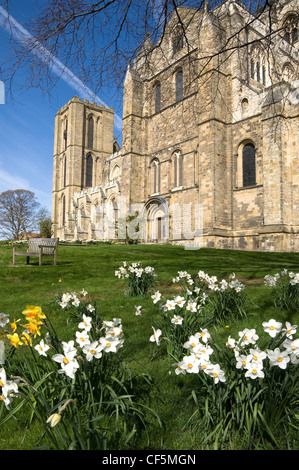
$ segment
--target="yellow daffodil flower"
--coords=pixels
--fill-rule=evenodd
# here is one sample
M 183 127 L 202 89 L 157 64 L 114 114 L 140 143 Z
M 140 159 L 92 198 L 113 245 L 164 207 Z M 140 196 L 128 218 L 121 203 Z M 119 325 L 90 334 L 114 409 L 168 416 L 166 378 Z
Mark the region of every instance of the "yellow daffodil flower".
M 15 332 L 17 329 L 17 324 L 20 320 L 19 318 L 18 320 L 14 320 L 14 322 L 11 322 L 10 325 L 11 328 L 13 333 L 15 333 Z
M 46 316 L 43 312 L 41 308 L 42 307 L 36 306 L 27 305 L 26 308 L 22 313 L 28 321 L 34 320 L 39 321 L 42 319 L 46 318 Z
M 24 331 L 21 337 L 21 339 L 25 342 L 23 343 L 31 346 L 32 346 L 32 341 L 28 333 L 25 332 Z
M 26 325 L 23 326 L 28 330 L 29 333 L 34 335 L 34 337 L 35 339 L 37 334 L 38 335 L 40 336 L 40 325 L 42 325 L 42 322 L 33 320 L 29 321 Z
M 20 339 L 18 334 L 16 333 L 12 334 L 14 335 L 7 335 L 7 337 L 10 341 L 13 346 L 17 348 L 18 346 L 23 344 Z

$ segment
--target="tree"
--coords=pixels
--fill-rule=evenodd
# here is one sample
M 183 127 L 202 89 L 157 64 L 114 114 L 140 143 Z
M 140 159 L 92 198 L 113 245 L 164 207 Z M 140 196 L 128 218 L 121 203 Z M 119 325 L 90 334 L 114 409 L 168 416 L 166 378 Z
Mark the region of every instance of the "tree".
M 15 190 L 10 190 L 0 193 L 0 233 L 7 238 L 19 239 L 20 235 L 24 233 L 25 237 L 27 233 L 35 229 L 36 223 L 36 211 L 40 204 L 39 204 L 34 193 L 28 190 L 20 189 Z
M 39 230 L 41 237 L 50 238 L 51 238 L 52 234 L 52 223 L 51 216 L 47 208 L 43 208 L 38 211 L 38 212 L 36 217 Z
M 52 90 L 58 79 L 67 73 L 72 81 L 71 70 L 79 80 L 94 91 L 95 95 L 104 87 L 113 85 L 113 89 L 122 87 L 128 64 L 132 62 L 144 44 L 146 37 L 154 48 L 160 48 L 166 30 L 166 26 L 171 16 L 175 15 L 180 26 L 185 40 L 188 44 L 187 26 L 184 17 L 184 7 L 190 8 L 195 12 L 214 9 L 217 18 L 216 7 L 223 3 L 225 8 L 230 9 L 230 2 L 217 0 L 122 0 L 102 0 L 91 2 L 87 0 L 48 0 L 43 3 L 44 7 L 26 26 L 25 30 L 16 30 L 14 22 L 7 16 L 7 22 L 12 34 L 12 44 L 15 50 L 15 60 L 8 70 L 9 76 L 13 81 L 14 72 L 23 67 L 29 72 L 28 86 L 37 86 L 44 90 Z M 261 33 L 259 40 L 269 42 L 272 36 L 277 35 L 277 28 L 273 26 L 272 10 L 275 0 L 244 0 L 244 6 L 252 15 L 246 15 L 246 24 L 236 28 L 226 40 L 220 51 L 209 51 L 200 59 L 204 65 L 217 55 L 220 63 L 227 60 L 227 56 L 237 49 L 246 47 L 251 41 L 244 39 L 245 26 L 252 27 L 260 20 L 267 26 Z M 9 4 L 9 0 L 0 0 L 0 4 L 7 8 Z M 203 65 L 201 73 L 205 72 Z M 223 14 L 219 9 L 219 15 Z

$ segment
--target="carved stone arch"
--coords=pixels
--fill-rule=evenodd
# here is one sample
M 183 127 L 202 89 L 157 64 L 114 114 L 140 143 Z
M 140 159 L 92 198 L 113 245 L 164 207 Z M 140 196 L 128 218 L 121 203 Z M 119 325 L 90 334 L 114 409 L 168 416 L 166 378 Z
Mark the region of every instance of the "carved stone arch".
M 283 80 L 290 83 L 296 79 L 296 76 L 294 67 L 288 62 L 282 66 L 282 70 L 281 74 L 282 76 L 282 80 Z
M 117 163 L 115 163 L 110 173 L 110 179 L 114 181 L 121 177 L 121 168 L 119 164 Z
M 146 241 L 159 243 L 169 241 L 169 209 L 166 201 L 163 197 L 159 196 L 152 196 L 145 204 L 141 216 L 141 220 L 144 220 L 146 223 L 146 227 L 144 227 L 144 237 Z

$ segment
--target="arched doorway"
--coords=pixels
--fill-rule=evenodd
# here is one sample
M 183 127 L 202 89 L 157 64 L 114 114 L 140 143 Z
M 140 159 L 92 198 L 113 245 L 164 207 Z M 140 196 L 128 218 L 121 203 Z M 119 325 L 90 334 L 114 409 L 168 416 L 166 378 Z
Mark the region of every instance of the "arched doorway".
M 157 196 L 150 199 L 145 205 L 146 231 L 145 235 L 146 237 L 146 242 L 151 243 L 166 243 L 169 239 L 169 212 L 167 202 L 161 197 Z

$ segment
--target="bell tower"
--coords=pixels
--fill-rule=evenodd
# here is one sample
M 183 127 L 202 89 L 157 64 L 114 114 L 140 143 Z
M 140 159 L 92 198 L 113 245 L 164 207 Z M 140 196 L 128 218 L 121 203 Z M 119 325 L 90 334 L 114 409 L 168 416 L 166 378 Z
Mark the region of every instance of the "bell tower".
M 74 193 L 101 184 L 102 175 L 105 159 L 113 153 L 114 125 L 114 110 L 87 100 L 82 100 L 75 96 L 59 110 L 55 117 L 54 151 L 53 164 L 52 214 L 54 236 L 63 239 L 74 239 L 74 222 L 71 215 Z

